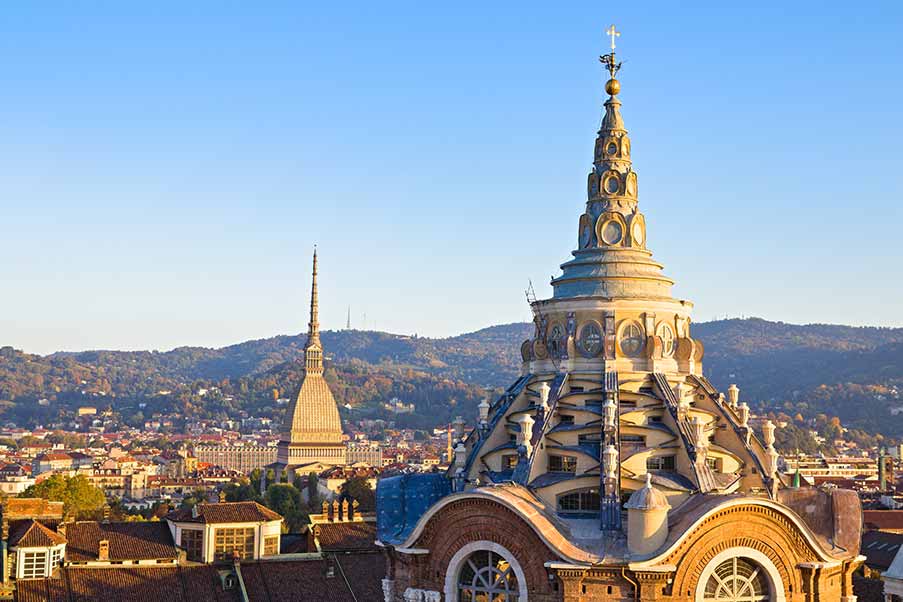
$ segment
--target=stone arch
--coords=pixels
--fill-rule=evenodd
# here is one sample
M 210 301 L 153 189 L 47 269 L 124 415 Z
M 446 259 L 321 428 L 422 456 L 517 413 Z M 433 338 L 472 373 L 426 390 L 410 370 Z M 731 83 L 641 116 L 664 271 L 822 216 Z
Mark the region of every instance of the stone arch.
M 480 540 L 466 544 L 454 554 L 446 570 L 444 589 L 445 601 L 450 602 L 458 602 L 458 574 L 463 564 L 472 553 L 482 550 L 488 550 L 498 554 L 507 561 L 515 573 L 519 590 L 518 599 L 526 602 L 528 598 L 528 591 L 525 574 L 519 561 L 512 553 L 503 546 L 491 541 Z
M 780 572 L 768 556 L 753 548 L 736 547 L 734 548 L 727 548 L 711 559 L 703 569 L 696 587 L 693 600 L 697 602 L 704 602 L 705 585 L 713 571 L 724 561 L 735 557 L 748 559 L 761 568 L 767 578 L 773 602 L 786 602 L 785 587 Z
M 779 583 L 783 589 L 782 596 L 791 599 L 802 590 L 802 577 L 796 567 L 802 562 L 817 562 L 819 557 L 799 528 L 783 513 L 768 506 L 753 504 L 741 504 L 719 510 L 693 528 L 667 556 L 662 563 L 677 565 L 678 569 L 674 576 L 673 589 L 674 594 L 693 599 L 707 567 L 719 556 L 732 549 L 752 550 L 761 565 L 767 565 L 772 574 L 772 583 Z
M 424 567 L 425 578 L 435 584 L 438 591 L 445 590 L 448 569 L 463 549 L 470 549 L 477 542 L 484 546 L 492 545 L 504 550 L 519 566 L 522 573 L 518 577 L 530 594 L 550 595 L 552 591 L 545 566 L 545 562 L 560 560 L 560 556 L 550 549 L 522 517 L 500 503 L 488 499 L 472 498 L 463 498 L 446 505 L 428 520 L 412 547 L 429 550 Z

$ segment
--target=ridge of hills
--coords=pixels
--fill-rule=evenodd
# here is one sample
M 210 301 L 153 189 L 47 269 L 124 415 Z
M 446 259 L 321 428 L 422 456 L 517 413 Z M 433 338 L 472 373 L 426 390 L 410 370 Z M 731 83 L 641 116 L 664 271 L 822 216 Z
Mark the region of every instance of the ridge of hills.
M 0 421 L 34 425 L 51 421 L 53 416 L 81 405 L 111 406 L 129 424 L 139 423 L 156 413 L 175 412 L 186 418 L 231 418 L 242 412 L 278 417 L 284 410 L 276 400 L 290 397 L 300 378 L 300 364 L 306 333 L 241 342 L 222 348 L 182 347 L 167 351 L 106 351 L 58 352 L 43 357 L 0 346 Z M 903 430 L 903 328 L 857 327 L 819 324 L 797 325 L 752 318 L 695 323 L 691 332 L 705 344 L 704 372 L 720 390 L 735 381 L 741 388 L 741 397 L 757 408 L 809 416 L 821 414 L 840 417 L 842 425 L 901 439 Z M 329 361 L 326 375 L 340 404 L 352 407 L 356 417 L 387 417 L 379 405 L 395 396 L 418 407 L 413 415 L 391 417 L 407 425 L 423 428 L 442 424 L 455 414 L 472 415 L 486 388 L 501 389 L 514 380 L 520 369 L 519 344 L 533 333 L 530 322 L 494 326 L 449 338 L 429 338 L 359 330 L 325 331 L 320 334 Z M 203 387 L 214 392 L 199 395 Z

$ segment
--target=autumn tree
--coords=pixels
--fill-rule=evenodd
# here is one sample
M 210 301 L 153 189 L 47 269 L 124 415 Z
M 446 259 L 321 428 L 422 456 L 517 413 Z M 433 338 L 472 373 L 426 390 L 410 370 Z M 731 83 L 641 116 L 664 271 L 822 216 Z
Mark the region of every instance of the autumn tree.
M 56 474 L 41 482 L 26 489 L 20 497 L 36 497 L 54 501 L 61 501 L 64 505 L 64 513 L 77 519 L 87 519 L 96 518 L 105 503 L 105 498 L 103 493 L 100 489 L 95 487 L 82 475 L 71 477 Z
M 341 494 L 342 498 L 356 500 L 359 504 L 359 512 L 371 512 L 376 510 L 376 502 L 375 493 L 368 479 L 364 477 L 352 477 L 344 482 L 341 487 Z

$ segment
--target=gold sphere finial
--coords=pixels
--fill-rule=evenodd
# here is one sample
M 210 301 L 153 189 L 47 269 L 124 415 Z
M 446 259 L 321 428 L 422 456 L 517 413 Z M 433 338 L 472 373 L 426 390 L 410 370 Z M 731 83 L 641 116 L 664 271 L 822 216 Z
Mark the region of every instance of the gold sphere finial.
M 620 91 L 620 82 L 616 79 L 612 78 L 606 82 L 605 89 L 608 94 L 612 96 L 617 95 Z

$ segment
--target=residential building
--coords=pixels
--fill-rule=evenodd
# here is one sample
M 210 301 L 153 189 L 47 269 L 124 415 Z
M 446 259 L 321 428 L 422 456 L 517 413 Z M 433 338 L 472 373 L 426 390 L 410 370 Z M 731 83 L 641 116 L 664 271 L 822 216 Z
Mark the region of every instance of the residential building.
M 277 448 L 272 446 L 245 444 L 236 444 L 234 445 L 197 445 L 193 450 L 198 462 L 210 464 L 245 474 L 249 473 L 256 469 L 263 469 L 277 460 Z

